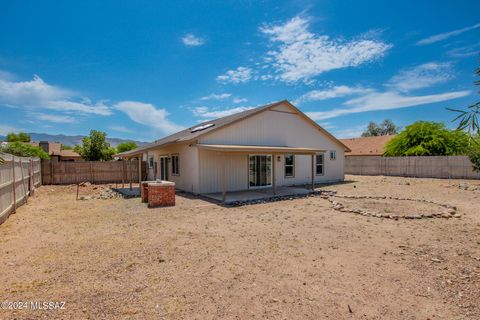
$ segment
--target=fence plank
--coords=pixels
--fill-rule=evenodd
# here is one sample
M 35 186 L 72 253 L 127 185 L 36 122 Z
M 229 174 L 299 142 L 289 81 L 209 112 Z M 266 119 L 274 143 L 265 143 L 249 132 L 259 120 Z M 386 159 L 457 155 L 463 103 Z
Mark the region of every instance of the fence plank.
M 468 157 L 464 156 L 433 156 L 429 157 L 425 156 L 413 157 L 392 157 L 370 156 L 347 156 L 345 159 L 345 174 L 370 175 L 403 176 L 409 177 L 438 178 L 475 179 L 480 179 L 480 172 L 473 172 L 473 166 Z
M 34 158 L 17 157 L 9 154 L 0 153 L 0 156 L 5 160 L 5 164 L 0 165 L 0 224 L 6 220 L 10 214 L 14 213 L 19 206 L 26 202 L 28 197 L 34 195 L 34 189 L 41 184 L 40 178 L 41 174 L 40 159 Z M 30 187 L 30 180 L 33 180 L 31 185 Z M 31 172 L 30 167 L 32 167 Z
M 125 167 L 125 161 L 100 161 L 78 162 L 62 162 L 47 160 L 42 160 L 42 180 L 44 184 L 74 184 L 83 182 L 98 183 L 115 183 L 124 182 L 126 178 L 136 181 L 146 173 L 146 166 L 141 163 L 141 172 L 139 169 L 139 165 L 138 161 L 132 162 L 129 166 L 127 171 Z

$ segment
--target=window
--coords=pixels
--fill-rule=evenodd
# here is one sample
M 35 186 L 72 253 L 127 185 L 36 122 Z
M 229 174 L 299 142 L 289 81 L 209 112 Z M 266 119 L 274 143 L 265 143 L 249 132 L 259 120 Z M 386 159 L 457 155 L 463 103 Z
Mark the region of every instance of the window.
M 149 156 L 148 161 L 148 166 L 149 168 L 153 168 L 154 166 L 154 158 L 153 156 Z
M 330 151 L 330 160 L 336 160 L 336 151 Z
M 179 175 L 179 155 L 177 154 L 171 156 L 172 162 L 172 174 L 175 175 Z
M 316 157 L 316 175 L 323 175 L 324 173 L 324 155 L 322 154 L 317 154 Z
M 293 155 L 285 155 L 284 159 L 285 163 L 284 162 L 285 172 L 285 177 L 294 177 L 295 169 L 295 156 Z

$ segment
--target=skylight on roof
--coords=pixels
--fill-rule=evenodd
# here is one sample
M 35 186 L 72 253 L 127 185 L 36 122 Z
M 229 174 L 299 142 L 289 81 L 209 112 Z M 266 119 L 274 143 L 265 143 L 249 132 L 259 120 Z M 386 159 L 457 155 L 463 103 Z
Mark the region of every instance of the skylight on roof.
M 195 132 L 204 130 L 214 126 L 216 124 L 212 123 L 208 123 L 210 124 L 207 124 L 195 127 L 191 129 L 191 133 L 194 133 Z

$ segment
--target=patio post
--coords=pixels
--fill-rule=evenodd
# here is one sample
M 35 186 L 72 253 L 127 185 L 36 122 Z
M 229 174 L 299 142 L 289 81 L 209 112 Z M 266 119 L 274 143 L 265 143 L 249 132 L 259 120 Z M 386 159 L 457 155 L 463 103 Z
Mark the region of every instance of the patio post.
M 314 159 L 315 161 L 315 156 L 313 153 L 311 156 L 311 167 L 312 171 L 311 180 L 311 187 L 312 191 L 314 191 L 315 185 L 314 186 L 315 172 L 315 166 Z
M 275 170 L 275 162 L 276 164 L 275 154 L 273 154 L 272 157 L 272 187 L 273 195 L 276 195 L 276 187 Z
M 142 174 L 142 154 L 140 154 L 138 158 L 138 175 L 139 187 L 140 187 L 142 179 L 141 172 Z
M 222 158 L 221 175 L 221 179 L 222 197 L 222 202 L 225 203 L 226 199 L 226 193 L 225 178 L 225 174 L 226 164 L 225 166 L 226 159 L 224 151 L 222 154 Z

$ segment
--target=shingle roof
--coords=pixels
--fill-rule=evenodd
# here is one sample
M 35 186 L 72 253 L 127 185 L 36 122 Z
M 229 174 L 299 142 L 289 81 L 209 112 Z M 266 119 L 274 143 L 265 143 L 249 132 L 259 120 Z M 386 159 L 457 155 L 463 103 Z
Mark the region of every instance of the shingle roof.
M 385 136 L 379 136 L 367 137 L 344 139 L 340 139 L 340 141 L 350 148 L 352 152 L 346 152 L 345 155 L 348 156 L 379 156 L 383 155 L 385 146 L 395 135 L 387 135 Z
M 286 100 L 279 101 L 269 104 L 220 118 L 209 121 L 203 122 L 192 127 L 185 129 L 166 137 L 132 150 L 117 154 L 114 156 L 131 156 L 150 149 L 165 145 L 193 140 L 200 136 L 228 125 L 251 116 L 267 109 L 286 103 L 291 104 Z M 195 131 L 191 129 L 203 126 L 206 126 L 211 125 L 202 130 Z M 325 133 L 343 145 L 342 143 L 322 128 L 321 128 Z

